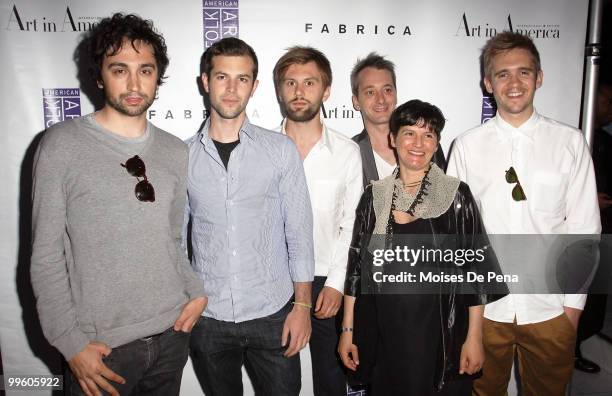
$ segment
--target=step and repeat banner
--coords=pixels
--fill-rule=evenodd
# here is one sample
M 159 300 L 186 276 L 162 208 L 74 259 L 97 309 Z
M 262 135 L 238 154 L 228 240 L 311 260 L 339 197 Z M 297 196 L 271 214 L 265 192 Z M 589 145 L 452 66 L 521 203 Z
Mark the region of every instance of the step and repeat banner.
M 396 64 L 398 104 L 416 98 L 438 105 L 447 119 L 441 142 L 446 153 L 454 137 L 495 114 L 490 98 L 483 95 L 479 63 L 480 47 L 497 32 L 511 30 L 532 36 L 541 54 L 545 81 L 536 96 L 536 106 L 539 112 L 573 126 L 578 126 L 581 100 L 584 46 L 588 14 L 588 0 L 520 0 L 516 1 L 478 0 L 382 0 L 320 0 L 298 1 L 274 0 L 186 0 L 170 2 L 159 0 L 103 1 L 77 0 L 0 0 L 0 121 L 0 172 L 2 183 L 0 190 L 0 313 L 0 345 L 4 374 L 44 374 L 61 370 L 60 357 L 44 340 L 39 326 L 29 279 L 30 229 L 29 197 L 32 156 L 41 133 L 53 123 L 93 112 L 91 85 L 74 56 L 82 35 L 101 19 L 118 11 L 138 14 L 153 21 L 166 40 L 170 59 L 166 82 L 159 90 L 159 96 L 146 115 L 154 124 L 182 138 L 187 138 L 196 132 L 205 117 L 205 108 L 197 85 L 200 58 L 204 49 L 220 38 L 237 35 L 255 49 L 260 61 L 259 87 L 246 110 L 251 122 L 272 129 L 282 121 L 275 95 L 272 77 L 273 66 L 288 46 L 311 45 L 328 55 L 334 72 L 331 94 L 322 113 L 329 126 L 351 137 L 363 129 L 360 114 L 352 107 L 349 74 L 356 61 L 373 51 L 386 56 Z M 303 394 L 312 394 L 309 354 L 303 352 Z M 189 365 L 185 370 L 183 394 L 200 392 L 195 377 Z

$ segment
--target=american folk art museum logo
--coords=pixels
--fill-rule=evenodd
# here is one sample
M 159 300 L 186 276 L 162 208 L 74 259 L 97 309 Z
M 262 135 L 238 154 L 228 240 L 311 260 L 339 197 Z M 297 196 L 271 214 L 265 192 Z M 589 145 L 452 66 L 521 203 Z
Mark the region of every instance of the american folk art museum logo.
M 66 120 L 81 117 L 80 89 L 76 88 L 42 88 L 43 100 L 43 109 L 45 128 L 47 128 L 56 123 Z
M 206 49 L 216 42 L 227 37 L 239 37 L 239 0 L 203 0 L 203 19 L 204 49 Z

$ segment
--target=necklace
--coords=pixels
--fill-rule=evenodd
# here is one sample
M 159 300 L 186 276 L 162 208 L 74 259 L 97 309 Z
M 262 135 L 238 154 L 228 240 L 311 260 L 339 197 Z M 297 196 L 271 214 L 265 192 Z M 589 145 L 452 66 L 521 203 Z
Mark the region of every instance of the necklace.
M 392 202 L 392 210 L 397 210 L 404 211 L 414 217 L 417 205 L 423 203 L 424 197 L 428 195 L 428 188 L 431 183 L 429 179 L 429 174 L 431 169 L 431 165 L 426 172 L 422 180 L 404 185 L 401 181 L 399 173 L 397 174 L 396 179 L 395 187 L 393 191 Z M 416 193 L 412 193 L 405 191 L 405 187 L 414 187 L 420 185 L 420 187 Z M 401 188 L 402 184 L 404 188 Z
M 404 188 L 416 187 L 417 186 L 421 184 L 423 180 L 422 179 L 418 181 L 405 184 L 403 184 Z

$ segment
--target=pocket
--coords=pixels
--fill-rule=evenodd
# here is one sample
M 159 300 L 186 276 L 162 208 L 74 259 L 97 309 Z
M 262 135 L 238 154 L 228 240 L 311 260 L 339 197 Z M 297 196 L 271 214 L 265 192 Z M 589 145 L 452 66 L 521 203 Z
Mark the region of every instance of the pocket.
M 565 324 L 567 331 L 568 329 L 571 333 L 575 335 L 577 333 L 577 329 L 575 328 L 574 327 L 571 321 L 565 312 L 562 315 L 561 313 L 562 320 Z
M 532 183 L 530 191 L 526 191 L 527 202 L 532 202 L 533 209 L 541 212 L 553 214 L 559 214 L 564 211 L 565 197 L 567 189 L 567 175 L 562 173 L 547 171 L 535 171 L 532 179 Z

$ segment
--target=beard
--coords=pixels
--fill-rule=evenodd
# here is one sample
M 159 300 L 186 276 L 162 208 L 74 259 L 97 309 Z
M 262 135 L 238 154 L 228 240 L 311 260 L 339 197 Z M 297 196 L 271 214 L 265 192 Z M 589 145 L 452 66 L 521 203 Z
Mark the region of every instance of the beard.
M 306 122 L 310 121 L 316 117 L 320 113 L 321 102 L 315 103 L 308 102 L 309 104 L 308 106 L 299 110 L 292 110 L 290 106 L 291 102 L 297 99 L 297 97 L 288 103 L 283 103 L 284 110 L 288 119 L 295 122 Z
M 123 100 L 130 95 L 124 94 L 120 95 L 118 99 L 106 95 L 106 103 L 116 110 L 120 113 L 129 116 L 139 116 L 143 114 L 153 103 L 154 99 L 145 94 L 139 93 L 139 97 L 143 100 L 141 104 L 137 106 L 127 106 L 123 104 Z

